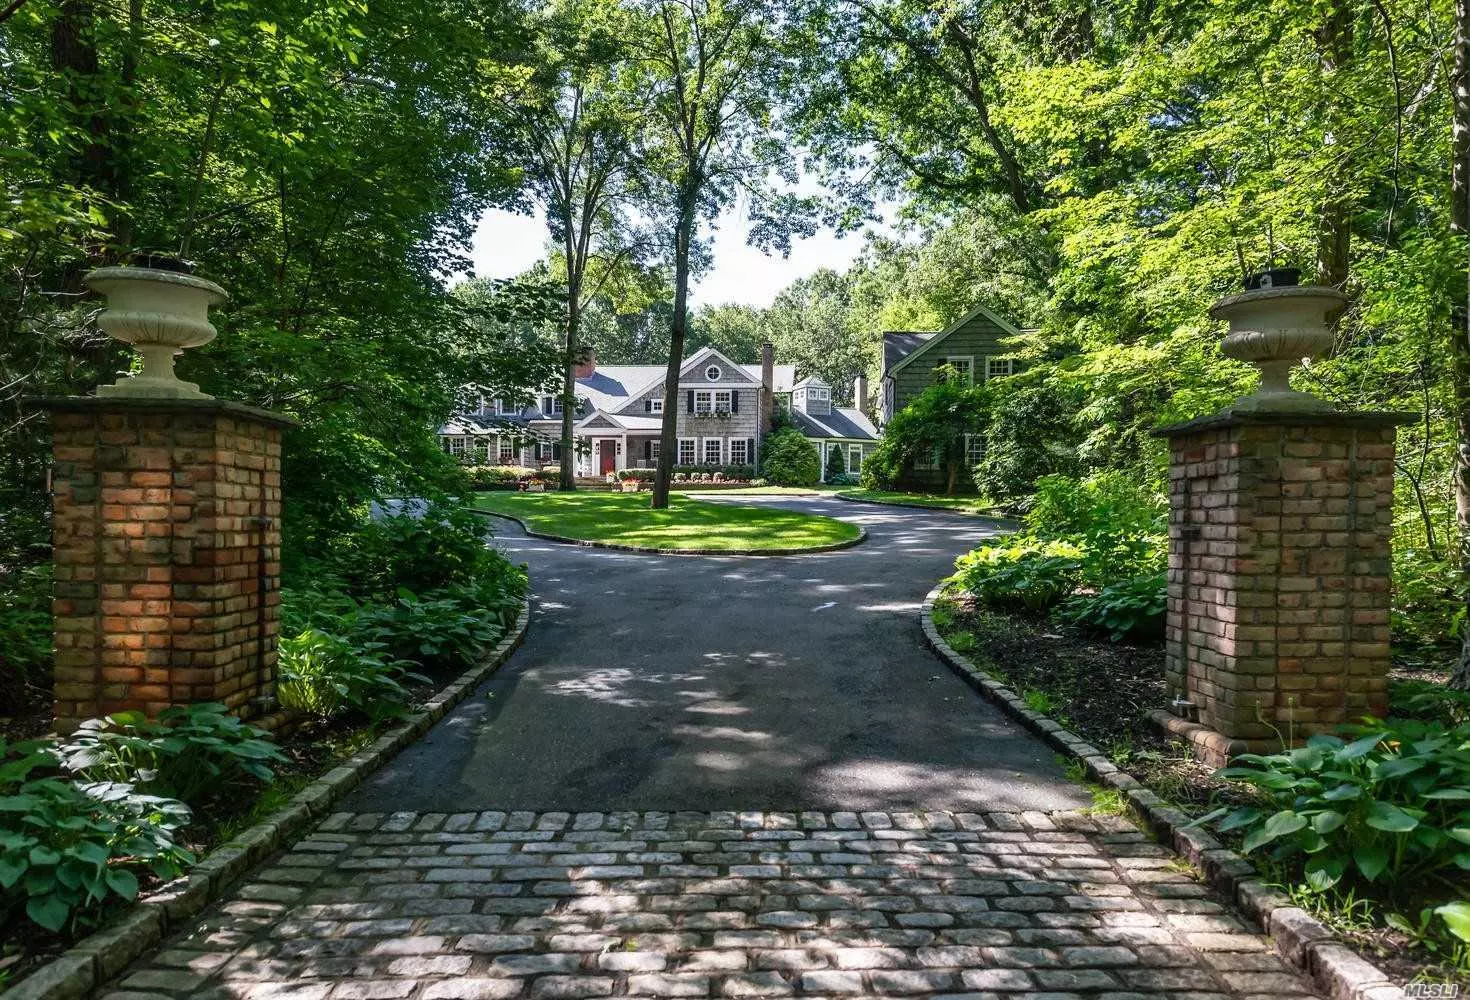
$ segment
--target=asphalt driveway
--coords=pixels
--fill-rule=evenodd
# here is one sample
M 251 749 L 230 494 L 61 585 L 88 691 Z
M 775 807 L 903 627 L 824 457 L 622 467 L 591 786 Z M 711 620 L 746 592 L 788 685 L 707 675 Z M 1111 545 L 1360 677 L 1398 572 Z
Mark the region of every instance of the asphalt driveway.
M 976 695 L 925 647 L 917 615 L 922 598 L 959 554 L 996 529 L 985 522 L 950 514 L 817 498 L 741 498 L 839 517 L 867 527 L 870 540 L 848 551 L 795 557 L 704 557 L 627 554 L 528 539 L 513 523 L 496 518 L 497 546 L 530 566 L 534 614 L 525 645 L 469 699 L 358 789 L 342 808 L 352 811 L 462 812 L 490 808 L 531 810 L 710 809 L 838 809 L 1061 810 L 1086 804 L 1086 794 L 1063 778 L 1051 751 Z

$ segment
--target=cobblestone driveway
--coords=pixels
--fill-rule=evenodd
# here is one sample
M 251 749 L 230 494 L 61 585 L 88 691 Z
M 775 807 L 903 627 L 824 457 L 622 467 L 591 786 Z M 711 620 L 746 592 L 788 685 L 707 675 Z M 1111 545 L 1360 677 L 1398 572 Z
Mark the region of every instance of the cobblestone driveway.
M 297 1000 L 491 1000 L 602 997 L 916 996 L 941 994 L 1142 997 L 1306 996 L 1310 990 L 1168 853 L 1121 820 L 1062 813 L 837 812 L 593 813 L 472 813 L 337 813 L 327 821 L 105 993 L 112 1000 L 149 997 L 290 998 Z

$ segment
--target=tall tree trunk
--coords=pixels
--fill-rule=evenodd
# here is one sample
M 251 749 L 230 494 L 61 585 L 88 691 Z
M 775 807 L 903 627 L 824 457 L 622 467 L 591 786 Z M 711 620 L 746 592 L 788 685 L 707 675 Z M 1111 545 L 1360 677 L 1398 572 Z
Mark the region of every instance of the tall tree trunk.
M 564 491 L 576 490 L 575 473 L 574 428 L 576 417 L 575 375 L 580 353 L 581 292 L 579 278 L 573 277 L 573 260 L 569 241 L 568 266 L 569 270 L 565 354 L 563 361 L 563 404 L 559 488 Z
M 1318 210 L 1317 284 L 1339 288 L 1346 282 L 1349 272 L 1352 208 L 1349 182 L 1350 164 L 1343 162 L 1327 180 L 1327 187 Z M 1348 0 L 1335 0 L 1329 7 L 1317 33 L 1317 46 L 1323 91 L 1332 86 L 1332 78 L 1344 70 L 1352 57 L 1354 10 Z M 1324 119 L 1331 119 L 1333 107 L 1325 97 L 1320 112 Z
M 1462 586 L 1470 593 L 1470 274 L 1466 274 L 1467 282 L 1460 290 L 1459 300 L 1451 308 L 1451 360 L 1457 435 L 1456 463 L 1454 476 L 1458 535 L 1458 555 Z M 1454 50 L 1451 189 L 1452 199 L 1451 225 L 1462 269 L 1467 267 L 1470 250 L 1470 0 L 1455 0 L 1456 32 Z M 1452 687 L 1470 691 L 1470 627 L 1467 626 L 1460 657 L 1450 681 Z
M 661 443 L 651 503 L 652 509 L 666 509 L 669 503 L 669 485 L 677 454 L 677 426 L 680 396 L 678 381 L 683 359 L 687 312 L 688 288 L 690 277 L 690 253 L 695 224 L 698 188 L 697 184 L 686 182 L 680 194 L 679 219 L 675 240 L 675 284 L 673 310 L 670 326 L 670 343 L 664 390 L 664 409 L 661 432 Z

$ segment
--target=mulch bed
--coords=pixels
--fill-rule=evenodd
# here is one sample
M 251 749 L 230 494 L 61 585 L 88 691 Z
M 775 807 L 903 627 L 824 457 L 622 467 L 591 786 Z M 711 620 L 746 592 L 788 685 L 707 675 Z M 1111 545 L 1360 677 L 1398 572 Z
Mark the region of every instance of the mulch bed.
M 957 633 L 968 632 L 975 638 L 974 647 L 962 653 L 1027 699 L 1034 699 L 1034 707 L 1100 748 L 1117 766 L 1190 815 L 1200 815 L 1216 806 L 1246 801 L 1244 792 L 1214 777 L 1214 769 L 1193 760 L 1181 744 L 1164 739 L 1143 713 L 1166 703 L 1164 675 L 1165 653 L 1162 641 L 1119 642 L 1033 614 L 996 610 L 963 595 L 947 598 L 955 619 L 940 631 L 950 642 Z M 1441 958 L 1415 945 L 1405 934 L 1381 926 L 1383 915 L 1398 910 L 1416 918 L 1424 894 L 1415 891 L 1416 900 L 1384 901 L 1317 912 L 1344 940 L 1402 984 L 1421 976 L 1451 982 L 1463 977 L 1439 965 Z M 1395 665 L 1390 680 L 1445 683 L 1449 667 L 1427 665 L 1419 655 Z M 1377 918 L 1364 909 L 1372 905 Z

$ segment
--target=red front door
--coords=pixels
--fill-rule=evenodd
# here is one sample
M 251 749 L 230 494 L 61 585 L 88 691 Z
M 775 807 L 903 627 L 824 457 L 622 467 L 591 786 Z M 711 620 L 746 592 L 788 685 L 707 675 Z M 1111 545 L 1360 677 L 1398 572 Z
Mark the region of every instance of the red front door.
M 606 474 L 614 471 L 616 464 L 616 440 L 604 439 L 599 441 L 600 469 L 601 474 Z

